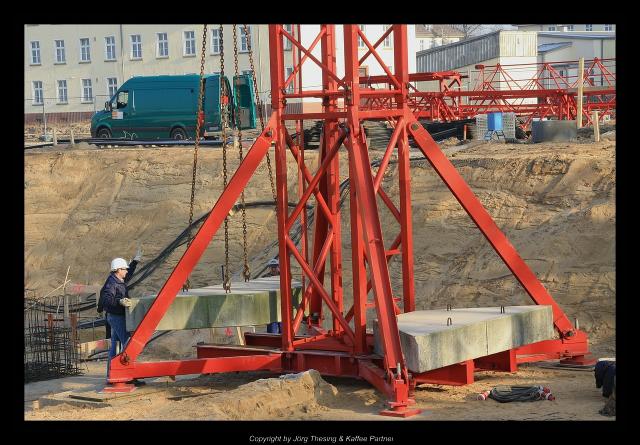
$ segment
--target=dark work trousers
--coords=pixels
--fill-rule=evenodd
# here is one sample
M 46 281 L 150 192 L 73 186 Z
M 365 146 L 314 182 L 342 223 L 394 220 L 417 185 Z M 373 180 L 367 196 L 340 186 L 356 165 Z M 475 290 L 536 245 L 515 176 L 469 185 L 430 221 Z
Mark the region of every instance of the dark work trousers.
M 107 320 L 111 327 L 111 344 L 107 366 L 107 380 L 109 377 L 110 363 L 112 359 L 116 354 L 116 343 L 119 342 L 121 346 L 120 350 L 123 350 L 129 338 L 129 334 L 126 330 L 125 315 L 115 315 L 107 312 Z

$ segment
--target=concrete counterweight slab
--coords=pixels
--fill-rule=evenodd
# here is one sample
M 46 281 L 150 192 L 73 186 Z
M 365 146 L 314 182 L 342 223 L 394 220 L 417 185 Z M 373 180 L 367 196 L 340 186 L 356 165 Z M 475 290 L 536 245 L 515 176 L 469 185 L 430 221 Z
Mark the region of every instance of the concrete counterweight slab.
M 267 324 L 272 322 L 281 321 L 280 302 L 280 276 L 255 279 L 248 282 L 231 283 L 231 293 L 226 293 L 221 285 L 209 286 L 190 290 L 186 292 L 179 292 L 155 330 L 176 330 L 236 326 L 251 326 Z M 132 306 L 126 309 L 126 325 L 128 332 L 136 329 L 151 306 L 157 295 L 132 299 Z M 294 308 L 300 303 L 301 283 L 292 280 L 292 298 Z
M 397 319 L 402 349 L 408 369 L 415 373 L 420 373 L 508 350 L 528 344 L 555 338 L 552 307 L 543 305 L 507 306 L 503 314 L 500 307 L 476 308 L 462 308 L 447 310 L 430 310 L 416 311 L 398 315 Z M 382 355 L 382 344 L 376 319 L 374 326 L 375 352 Z

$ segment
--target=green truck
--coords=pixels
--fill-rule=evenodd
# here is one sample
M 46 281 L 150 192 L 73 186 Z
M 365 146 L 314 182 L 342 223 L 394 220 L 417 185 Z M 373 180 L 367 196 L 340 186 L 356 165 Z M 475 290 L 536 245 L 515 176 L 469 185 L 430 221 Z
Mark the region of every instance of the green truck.
M 195 139 L 196 121 L 198 105 L 200 75 L 170 75 L 133 77 L 125 82 L 110 100 L 105 103 L 105 109 L 98 112 L 91 118 L 91 135 L 98 138 L 153 139 Z M 231 90 L 228 78 L 223 78 L 228 91 L 232 91 L 229 100 L 228 114 L 230 127 L 237 121 L 241 129 L 256 129 L 256 114 L 251 75 L 245 74 L 233 77 L 233 90 Z M 217 74 L 204 75 L 204 92 L 203 103 L 204 123 L 201 127 L 201 138 L 218 137 L 221 131 L 221 91 L 220 86 L 221 76 Z

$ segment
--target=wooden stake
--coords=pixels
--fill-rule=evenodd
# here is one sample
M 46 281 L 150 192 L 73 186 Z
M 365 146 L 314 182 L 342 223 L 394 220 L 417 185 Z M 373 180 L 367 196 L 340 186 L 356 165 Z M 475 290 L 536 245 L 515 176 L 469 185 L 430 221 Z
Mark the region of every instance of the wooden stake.
M 70 322 L 69 313 L 69 297 L 66 293 L 66 285 L 68 281 L 68 278 L 70 267 L 69 265 L 67 271 L 65 278 L 63 287 L 64 309 L 64 326 L 68 326 Z
M 579 80 L 577 92 L 577 129 L 582 128 L 582 124 L 583 118 L 582 120 L 583 106 L 583 95 L 584 73 L 584 58 L 579 58 L 578 78 Z
M 53 145 L 57 145 L 57 138 L 56 129 L 54 126 L 53 131 Z
M 211 328 L 209 329 L 210 331 L 211 339 L 211 343 L 215 343 L 215 328 Z
M 593 121 L 594 135 L 595 141 L 598 142 L 600 141 L 599 117 L 599 112 L 597 110 L 593 112 L 593 118 L 592 116 Z
M 236 329 L 239 341 L 239 344 L 244 346 L 245 344 L 243 335 L 242 330 L 240 326 L 237 326 Z

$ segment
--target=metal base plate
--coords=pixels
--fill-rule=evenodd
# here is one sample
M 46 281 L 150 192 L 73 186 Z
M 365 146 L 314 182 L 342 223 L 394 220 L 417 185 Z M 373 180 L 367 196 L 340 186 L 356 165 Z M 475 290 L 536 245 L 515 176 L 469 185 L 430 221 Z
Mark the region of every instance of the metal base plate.
M 101 392 L 108 393 L 130 393 L 136 390 L 136 386 L 132 384 L 124 383 L 117 383 L 110 385 L 106 386 Z
M 563 365 L 584 366 L 592 366 L 597 363 L 597 359 L 590 355 L 580 355 L 560 360 L 559 364 Z
M 420 414 L 423 411 L 420 409 L 405 409 L 398 410 L 394 409 L 390 409 L 384 410 L 379 412 L 380 415 L 395 417 L 400 417 L 404 418 L 409 417 Z

